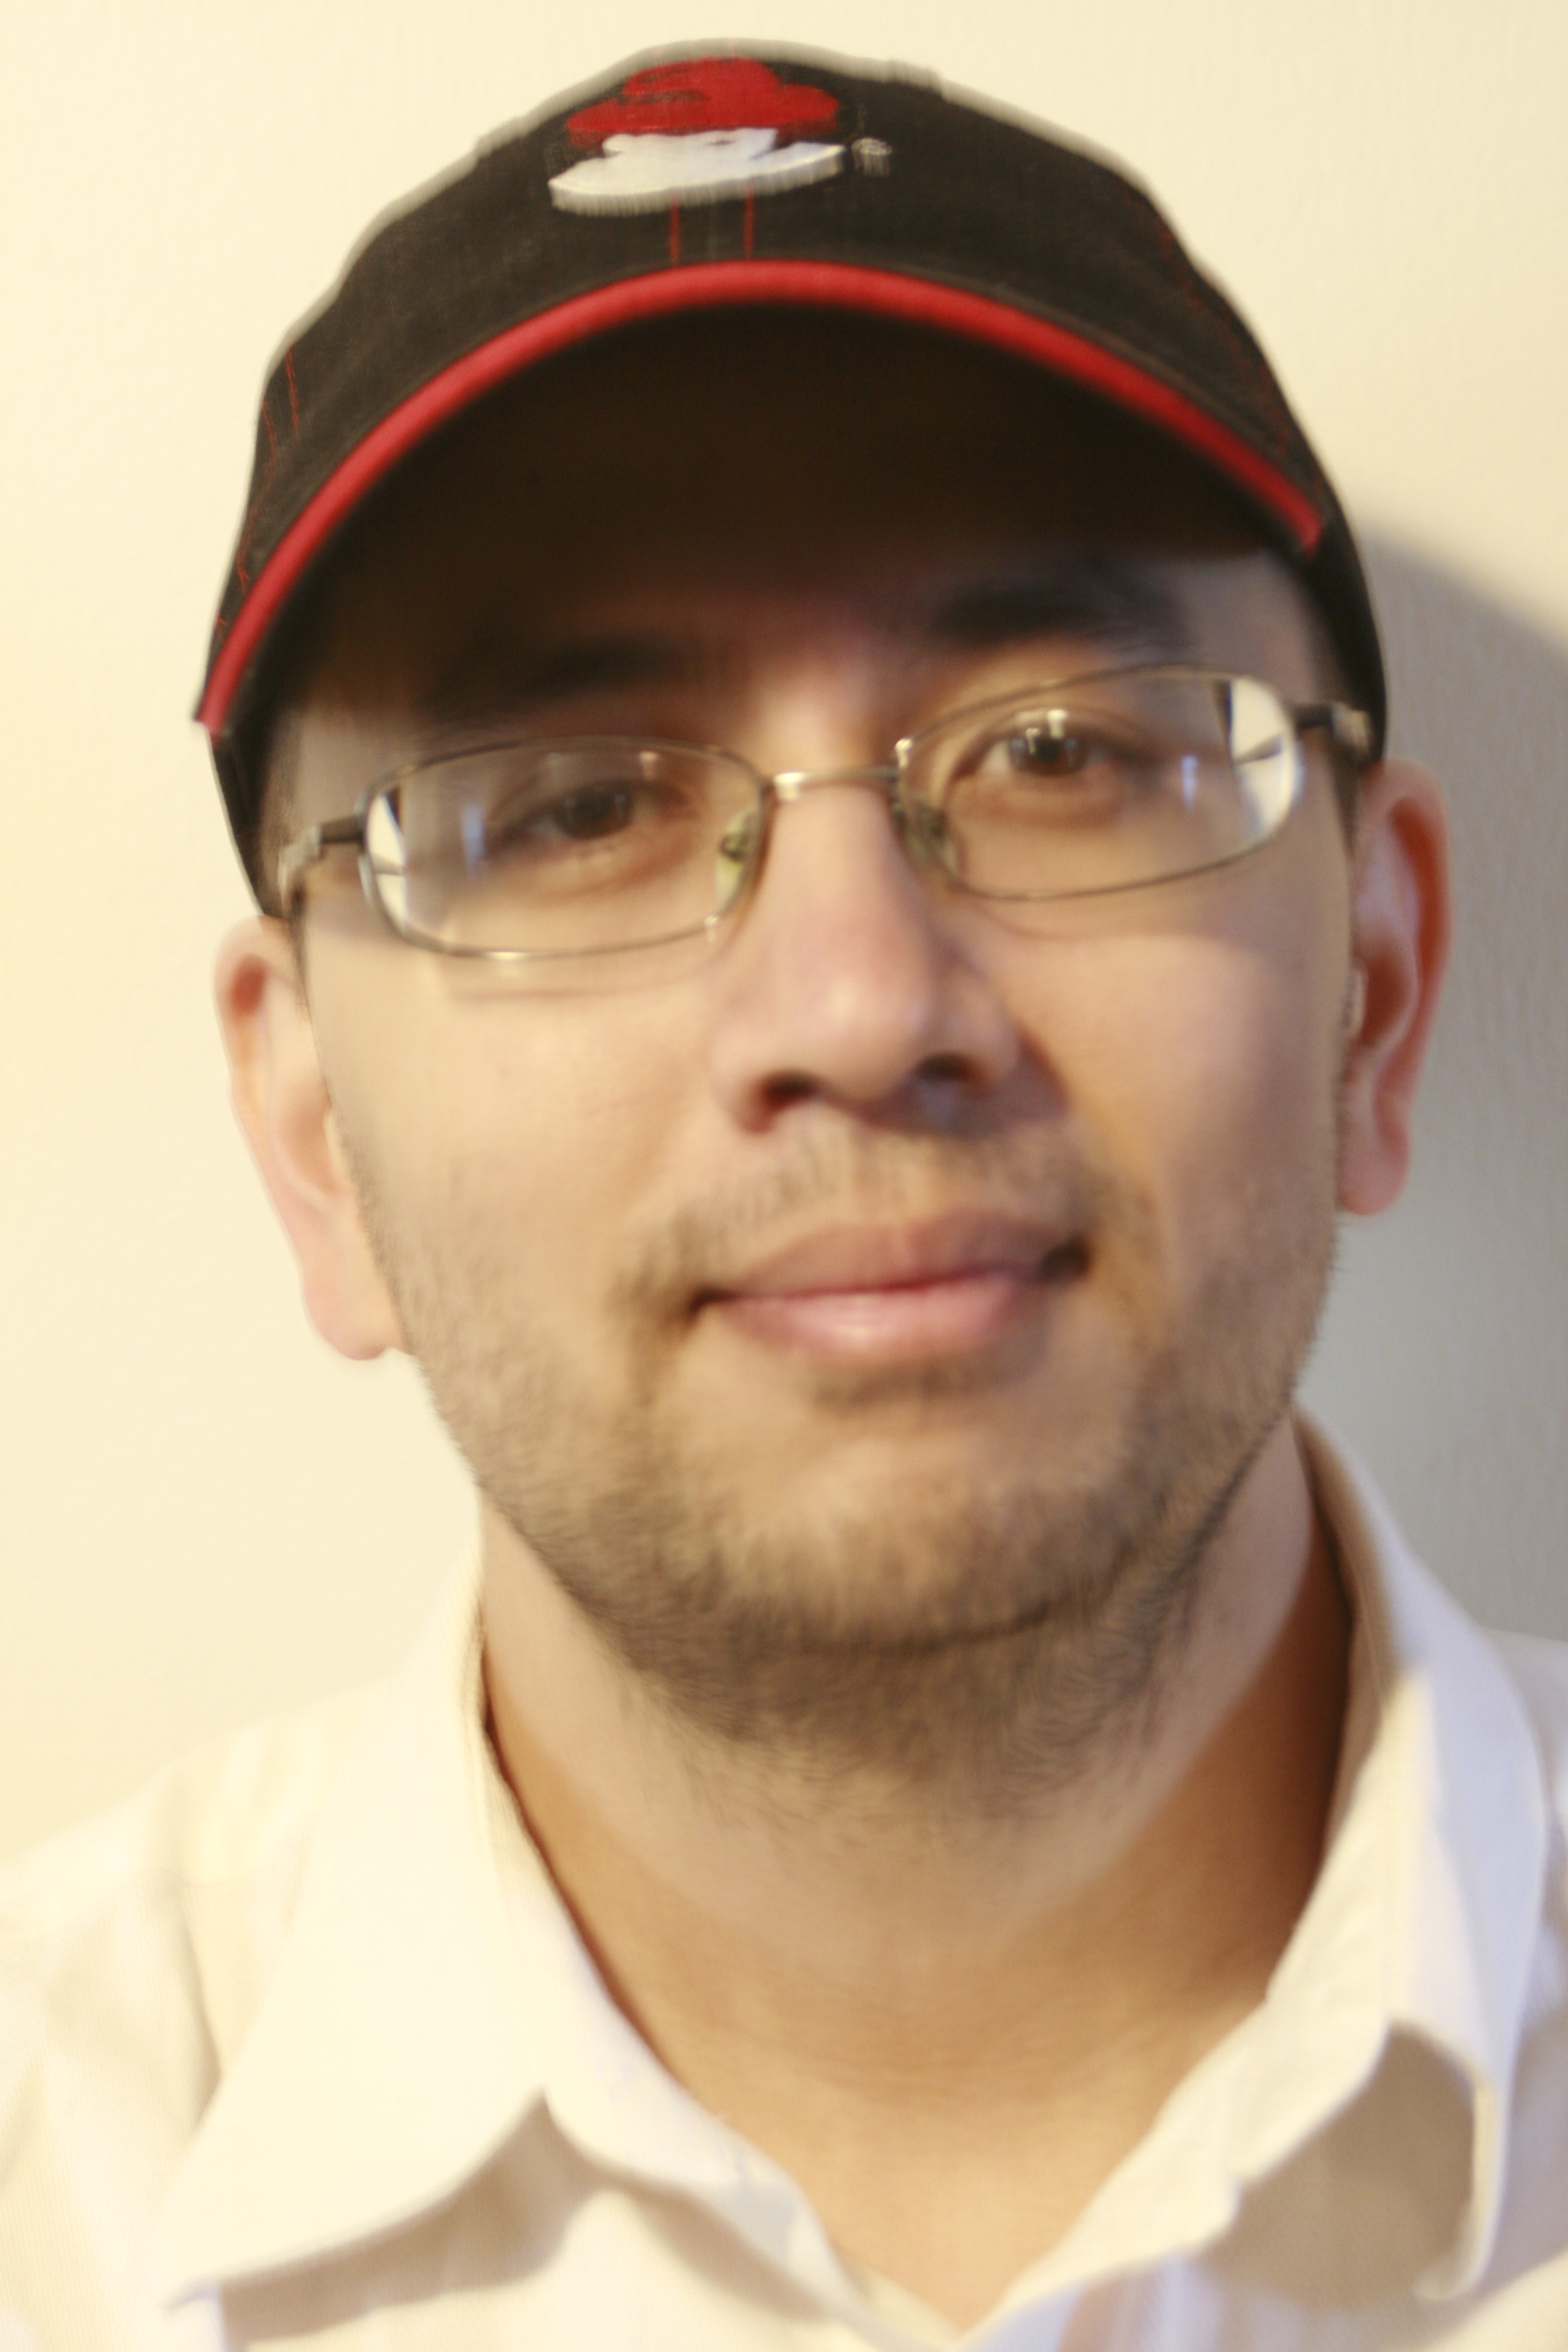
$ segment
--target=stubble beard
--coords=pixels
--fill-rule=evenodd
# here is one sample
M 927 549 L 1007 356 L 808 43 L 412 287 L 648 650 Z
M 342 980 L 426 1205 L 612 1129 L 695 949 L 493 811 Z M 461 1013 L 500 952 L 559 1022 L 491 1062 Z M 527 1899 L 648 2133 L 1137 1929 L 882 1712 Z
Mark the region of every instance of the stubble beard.
M 1112 1174 L 1029 1144 L 886 1137 L 814 1143 L 747 1196 L 708 1204 L 646 1240 L 616 1285 L 610 1312 L 628 1375 L 612 1396 L 593 1392 L 509 1285 L 504 1241 L 467 1202 L 439 1223 L 392 1219 L 375 1174 L 353 1155 L 374 1244 L 437 1408 L 490 1504 L 676 1727 L 824 1782 L 856 1776 L 921 1790 L 963 1813 L 1001 1816 L 1057 1791 L 1150 1733 L 1186 1643 L 1214 1540 L 1247 1472 L 1287 1408 L 1321 1313 L 1333 1252 L 1335 1143 L 1330 1119 L 1309 1164 L 1231 1199 L 1228 1244 L 1215 1258 L 1176 1329 L 1163 1324 L 1149 1213 Z M 1058 1208 L 1090 1234 L 1089 1276 L 1115 1296 L 1133 1347 L 1124 1386 L 1097 1439 L 1064 1466 L 1043 1431 L 1041 1454 L 985 1491 L 934 1491 L 921 1477 L 918 1437 L 900 1490 L 824 1511 L 759 1510 L 717 1446 L 685 1424 L 672 1373 L 700 1276 L 779 1218 L 816 1210 L 821 1216 L 942 1192 Z M 859 1412 L 888 1408 L 885 1382 L 825 1381 L 817 1401 L 829 1440 Z

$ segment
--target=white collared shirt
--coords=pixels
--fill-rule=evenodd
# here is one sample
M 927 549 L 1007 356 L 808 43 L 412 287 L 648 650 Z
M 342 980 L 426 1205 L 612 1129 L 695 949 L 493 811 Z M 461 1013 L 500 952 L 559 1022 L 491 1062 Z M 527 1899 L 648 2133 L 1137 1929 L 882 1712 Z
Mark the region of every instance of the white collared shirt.
M 1303 1422 L 1321 1503 L 1335 1532 L 1357 1619 L 1345 1756 L 1323 1870 L 1259 2008 L 1202 2060 L 1069 2231 L 968 2336 L 839 2256 L 795 2183 L 693 2100 L 663 2069 L 609 1998 L 510 1802 L 482 1728 L 476 1570 L 453 1586 L 407 1666 L 384 1688 L 247 1735 L 0 1874 L 0 2352 L 898 2352 L 962 2341 L 994 2352 L 1265 2352 L 1455 2346 L 1481 2352 L 1564 2352 L 1568 2327 L 1568 1648 L 1481 1635 L 1409 1555 L 1369 1481 L 1320 1430 Z

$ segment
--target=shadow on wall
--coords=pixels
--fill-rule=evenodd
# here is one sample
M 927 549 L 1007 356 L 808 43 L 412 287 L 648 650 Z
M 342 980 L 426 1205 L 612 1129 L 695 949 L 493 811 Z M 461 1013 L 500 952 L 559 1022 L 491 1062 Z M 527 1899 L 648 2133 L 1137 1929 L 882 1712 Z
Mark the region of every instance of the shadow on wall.
M 1428 764 L 1447 790 L 1454 838 L 1456 948 L 1416 1126 L 1415 1166 L 1405 1197 L 1384 1219 L 1342 1226 L 1340 1273 L 1303 1394 L 1368 1462 L 1425 1559 L 1486 1622 L 1568 1635 L 1568 648 L 1402 548 L 1373 539 L 1363 541 L 1389 663 L 1393 750 Z

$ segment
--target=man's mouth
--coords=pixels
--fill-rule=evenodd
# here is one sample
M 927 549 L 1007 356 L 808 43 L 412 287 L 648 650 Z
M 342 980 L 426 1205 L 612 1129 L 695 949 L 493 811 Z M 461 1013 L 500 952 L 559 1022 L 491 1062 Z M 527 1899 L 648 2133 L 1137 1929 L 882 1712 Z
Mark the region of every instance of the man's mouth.
M 843 1224 L 818 1230 L 754 1261 L 733 1279 L 700 1291 L 695 1307 L 763 1346 L 851 1362 L 910 1360 L 983 1350 L 1086 1272 L 1089 1255 L 1082 1235 L 1060 1235 L 1028 1219 L 962 1214 L 897 1226 Z

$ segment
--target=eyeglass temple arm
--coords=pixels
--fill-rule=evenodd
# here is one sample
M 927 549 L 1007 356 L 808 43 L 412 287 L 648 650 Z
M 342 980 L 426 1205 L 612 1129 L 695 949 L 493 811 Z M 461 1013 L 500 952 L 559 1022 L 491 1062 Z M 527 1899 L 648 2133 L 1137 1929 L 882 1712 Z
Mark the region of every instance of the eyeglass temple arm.
M 277 876 L 279 897 L 283 913 L 289 913 L 303 874 L 324 858 L 332 847 L 351 845 L 363 850 L 364 844 L 364 820 L 363 813 L 332 820 L 308 828 L 279 853 Z
M 1374 747 L 1374 730 L 1369 713 L 1338 702 L 1327 701 L 1294 705 L 1291 714 L 1298 733 L 1320 730 L 1326 731 L 1336 747 L 1363 764 L 1371 760 Z

